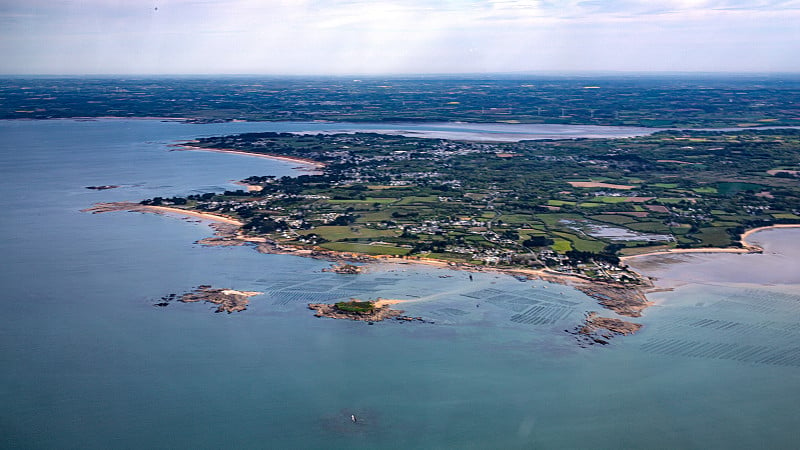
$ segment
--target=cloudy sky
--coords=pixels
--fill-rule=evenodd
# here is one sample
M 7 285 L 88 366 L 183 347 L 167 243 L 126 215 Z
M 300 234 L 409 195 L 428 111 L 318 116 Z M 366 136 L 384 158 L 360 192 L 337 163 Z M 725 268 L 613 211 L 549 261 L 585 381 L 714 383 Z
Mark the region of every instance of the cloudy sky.
M 109 0 L 0 0 L 0 74 L 347 74 L 458 73 L 538 71 L 669 71 L 800 72 L 800 0 L 562 0 Z

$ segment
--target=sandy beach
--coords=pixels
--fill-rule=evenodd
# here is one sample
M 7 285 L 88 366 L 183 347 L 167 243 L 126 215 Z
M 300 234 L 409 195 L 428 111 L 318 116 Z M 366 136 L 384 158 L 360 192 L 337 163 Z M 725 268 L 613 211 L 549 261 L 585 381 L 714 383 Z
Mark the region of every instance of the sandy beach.
M 306 170 L 318 171 L 322 169 L 327 165 L 307 158 L 293 157 L 263 153 L 255 153 L 229 149 L 211 148 L 193 146 L 187 143 L 174 146 L 178 149 L 189 151 L 207 151 L 212 152 L 233 154 L 277 160 L 301 164 Z
M 745 231 L 741 236 L 742 242 L 749 246 L 757 247 L 752 244 L 746 241 L 748 237 L 755 233 L 762 231 L 771 229 L 788 228 L 800 228 L 800 224 L 778 224 L 770 226 L 760 227 Z
M 244 223 L 230 217 L 218 214 L 198 212 L 184 209 L 162 206 L 139 205 L 140 208 L 144 210 L 160 213 L 169 213 L 192 217 L 240 226 L 244 225 Z
M 742 254 L 757 251 L 757 249 L 745 248 L 718 248 L 711 247 L 707 248 L 697 248 L 665 249 L 633 255 L 624 256 L 619 259 L 623 263 L 632 259 L 637 258 L 656 255 L 679 254 L 704 253 L 738 253 Z
M 380 308 L 380 307 L 397 304 L 404 303 L 408 302 L 413 300 L 388 299 L 384 299 L 379 297 L 374 303 L 376 307 Z
M 596 282 L 578 275 L 562 273 L 544 269 L 508 268 L 477 266 L 441 260 L 414 257 L 408 258 L 385 256 L 367 256 L 329 251 L 303 250 L 271 243 L 262 238 L 243 236 L 236 230 L 244 224 L 240 221 L 224 215 L 201 212 L 166 206 L 151 206 L 123 202 L 119 203 L 100 204 L 86 211 L 100 212 L 125 210 L 163 214 L 173 214 L 204 219 L 237 227 L 229 230 L 223 236 L 221 230 L 217 230 L 217 236 L 200 242 L 209 245 L 243 245 L 249 242 L 258 244 L 258 250 L 263 253 L 290 254 L 330 259 L 337 261 L 372 261 L 393 264 L 418 264 L 454 270 L 482 272 L 493 272 L 525 277 L 531 279 L 539 279 L 572 286 L 597 300 L 603 306 L 622 315 L 633 317 L 639 317 L 644 309 L 651 305 L 644 295 L 648 290 L 647 286 L 634 288 L 629 286 Z M 757 232 L 774 228 L 792 228 L 800 225 L 781 224 L 749 230 L 741 236 L 745 248 L 716 248 L 668 249 L 624 257 L 620 260 L 625 263 L 642 256 L 678 254 L 727 253 L 754 253 L 762 250 L 759 246 L 746 242 L 747 238 Z M 402 303 L 408 300 L 378 298 L 375 303 L 379 307 L 387 307 L 394 304 Z
M 745 231 L 741 236 L 740 239 L 744 246 L 743 248 L 716 248 L 712 247 L 706 248 L 674 249 L 664 249 L 656 251 L 621 257 L 620 259 L 623 263 L 634 258 L 664 254 L 680 254 L 703 253 L 752 253 L 762 251 L 761 247 L 752 243 L 747 241 L 747 238 L 758 232 L 771 229 L 790 228 L 800 228 L 800 224 L 777 224 L 775 225 L 760 227 Z
M 138 203 L 128 202 L 114 202 L 110 203 L 99 203 L 90 208 L 82 210 L 82 212 L 100 213 L 118 211 L 149 212 L 159 214 L 172 214 L 203 219 L 221 223 L 239 226 L 245 225 L 244 223 L 231 217 L 219 214 L 210 213 L 165 206 L 142 205 Z

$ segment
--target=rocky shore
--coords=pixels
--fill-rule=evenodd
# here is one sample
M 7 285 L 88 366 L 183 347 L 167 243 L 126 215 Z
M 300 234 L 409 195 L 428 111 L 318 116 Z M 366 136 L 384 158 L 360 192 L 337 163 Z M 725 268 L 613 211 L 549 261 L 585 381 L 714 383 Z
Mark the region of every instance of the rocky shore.
M 614 318 L 601 317 L 595 312 L 588 312 L 583 324 L 572 331 L 567 331 L 576 336 L 581 344 L 586 344 L 593 345 L 594 343 L 605 345 L 615 336 L 632 334 L 640 330 L 643 325 Z
M 416 258 L 378 258 L 359 254 L 343 253 L 315 248 L 299 248 L 280 244 L 264 237 L 244 235 L 241 229 L 241 223 L 228 217 L 175 208 L 146 206 L 127 202 L 98 204 L 83 211 L 95 213 L 126 210 L 139 212 L 184 214 L 188 216 L 196 215 L 216 222 L 210 225 L 215 231 L 214 236 L 199 240 L 198 244 L 210 246 L 254 246 L 259 253 L 295 255 L 330 261 L 334 263 L 327 271 L 344 274 L 356 274 L 363 271 L 363 267 L 352 263 L 368 263 L 378 261 L 413 263 L 420 263 L 462 270 L 479 272 L 490 271 L 509 274 L 530 279 L 539 279 L 550 282 L 569 285 L 577 289 L 598 301 L 601 306 L 621 315 L 631 317 L 640 317 L 644 309 L 651 305 L 645 297 L 646 289 L 653 287 L 649 284 L 638 286 L 589 280 L 582 277 L 543 270 L 492 268 L 461 263 L 454 263 Z M 317 317 L 325 317 L 373 322 L 394 318 L 398 320 L 417 320 L 403 316 L 401 311 L 392 310 L 385 304 L 381 304 L 368 314 L 337 309 L 335 305 L 317 304 L 310 304 L 309 308 L 317 311 Z M 218 312 L 233 312 L 245 309 L 246 297 L 243 303 L 207 300 L 221 305 Z M 218 298 L 205 292 L 193 295 Z M 189 296 L 187 301 L 198 301 Z
M 201 285 L 192 291 L 178 296 L 171 294 L 162 298 L 160 302 L 154 305 L 162 307 L 168 306 L 170 301 L 175 300 L 185 303 L 205 302 L 214 304 L 218 306 L 215 311 L 217 313 L 225 312 L 230 313 L 242 311 L 246 310 L 249 302 L 249 297 L 262 294 L 261 292 L 241 291 L 230 289 L 226 289 L 214 288 L 209 285 Z
M 640 317 L 643 310 L 653 304 L 647 300 L 643 287 L 622 285 L 602 282 L 596 282 L 575 284 L 573 287 L 598 301 L 600 305 L 621 315 L 631 317 Z
M 308 308 L 316 311 L 315 316 L 337 319 L 344 319 L 371 322 L 378 322 L 387 319 L 401 316 L 404 311 L 391 309 L 388 305 L 377 305 L 373 302 L 360 302 L 354 299 L 349 302 L 341 302 L 334 304 L 309 304 Z M 362 305 L 370 303 L 371 307 L 365 306 L 362 308 L 346 308 L 350 305 Z
M 329 268 L 323 270 L 323 272 L 330 272 L 340 274 L 348 274 L 353 275 L 362 273 L 362 267 L 360 266 L 349 264 L 342 262 L 334 264 Z

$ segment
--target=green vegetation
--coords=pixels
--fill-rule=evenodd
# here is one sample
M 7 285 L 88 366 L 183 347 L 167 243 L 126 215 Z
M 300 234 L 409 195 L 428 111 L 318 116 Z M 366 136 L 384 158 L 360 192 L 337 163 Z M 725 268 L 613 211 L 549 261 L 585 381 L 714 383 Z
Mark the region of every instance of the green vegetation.
M 543 267 L 594 277 L 618 279 L 622 276 L 606 263 L 613 264 L 617 255 L 665 247 L 693 248 L 739 246 L 739 233 L 748 228 L 779 223 L 800 223 L 800 187 L 794 175 L 777 177 L 766 172 L 775 167 L 800 167 L 800 129 L 775 130 L 663 132 L 639 138 L 532 141 L 512 143 L 477 143 L 372 134 L 297 135 L 285 133 L 256 133 L 198 139 L 194 145 L 315 159 L 326 164 L 322 174 L 289 177 L 253 176 L 244 181 L 264 188 L 256 192 L 238 191 L 146 200 L 145 204 L 171 204 L 234 216 L 244 221 L 243 231 L 286 245 L 368 255 L 414 256 L 488 265 Z M 612 186 L 572 187 L 567 180 L 595 180 Z M 636 186 L 623 192 L 614 185 Z M 674 163 L 689 160 L 702 164 Z M 515 154 L 511 159 L 497 154 Z
M 400 256 L 409 254 L 411 250 L 410 248 L 402 248 L 393 246 L 364 244 L 343 242 L 332 242 L 330 243 L 325 243 L 320 245 L 320 247 L 330 250 L 341 252 L 360 253 L 370 255 L 381 255 Z
M 371 301 L 362 301 L 353 300 L 349 301 L 344 301 L 335 303 L 335 308 L 341 311 L 354 313 L 365 314 L 372 313 L 375 309 L 375 303 Z
M 359 122 L 367 121 L 496 122 L 609 125 L 694 128 L 772 125 L 797 125 L 797 106 L 800 102 L 800 82 L 796 76 L 677 77 L 627 77 L 604 76 L 571 78 L 554 76 L 516 75 L 510 76 L 481 77 L 477 79 L 437 77 L 362 77 L 358 81 L 348 77 L 298 78 L 247 77 L 215 78 L 200 77 L 180 78 L 127 77 L 123 79 L 78 77 L 70 78 L 43 77 L 24 79 L 5 78 L 0 86 L 0 119 L 33 119 L 79 117 L 162 117 L 187 118 L 195 123 L 236 120 L 300 121 L 317 120 Z M 699 162 L 690 154 L 673 154 L 678 161 Z M 618 179 L 614 176 L 590 174 L 589 178 Z M 690 147 L 706 141 L 701 138 L 684 144 Z M 586 85 L 598 86 L 594 89 L 585 89 Z M 797 167 L 777 164 L 772 167 Z

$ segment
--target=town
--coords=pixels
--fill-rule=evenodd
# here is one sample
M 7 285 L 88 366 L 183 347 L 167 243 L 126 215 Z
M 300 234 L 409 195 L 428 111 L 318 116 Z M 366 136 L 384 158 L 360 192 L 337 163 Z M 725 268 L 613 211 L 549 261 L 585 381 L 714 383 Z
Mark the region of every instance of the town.
M 191 195 L 181 198 L 155 198 L 142 201 L 143 205 L 169 206 L 226 215 L 243 221 L 242 233 L 265 237 L 283 247 L 316 249 L 343 254 L 432 259 L 479 266 L 536 268 L 590 279 L 623 283 L 638 283 L 636 275 L 621 264 L 619 257 L 674 248 L 741 248 L 740 235 L 748 228 L 783 223 L 800 223 L 798 175 L 800 160 L 794 149 L 800 142 L 800 131 L 792 129 L 726 131 L 666 131 L 639 138 L 526 141 L 514 143 L 490 143 L 418 138 L 365 133 L 327 134 L 255 133 L 199 139 L 182 144 L 191 149 L 223 149 L 321 162 L 325 166 L 295 177 L 253 176 L 242 181 L 248 189 Z

